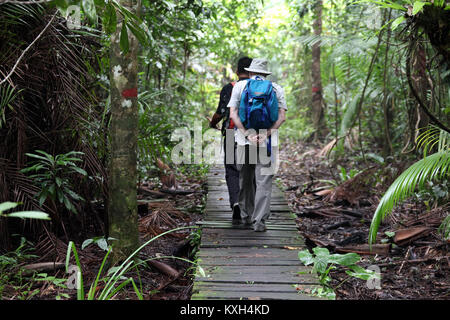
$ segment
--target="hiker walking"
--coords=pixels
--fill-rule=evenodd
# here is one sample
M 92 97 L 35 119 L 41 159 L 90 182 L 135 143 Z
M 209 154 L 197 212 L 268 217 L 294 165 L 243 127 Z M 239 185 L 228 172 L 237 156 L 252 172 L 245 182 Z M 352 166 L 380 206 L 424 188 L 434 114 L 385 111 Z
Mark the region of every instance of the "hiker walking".
M 224 152 L 225 177 L 228 189 L 230 205 L 233 213 L 232 218 L 233 224 L 240 224 L 239 190 L 239 172 L 236 166 L 234 152 L 236 145 L 233 134 L 233 136 L 228 142 L 232 144 L 233 153 L 227 158 L 227 152 Z M 224 137 L 224 148 L 227 144 L 226 129 L 234 129 L 234 124 L 230 117 L 229 107 L 227 108 L 235 82 L 230 82 L 221 89 L 218 107 L 209 124 L 211 128 L 217 128 L 217 124 L 223 119 L 221 132 Z M 243 57 L 238 60 L 236 73 L 238 77 L 237 83 L 249 79 L 249 72 L 244 69 L 249 67 L 252 61 L 252 59 L 248 57 Z
M 234 124 L 234 134 L 237 145 L 236 152 L 236 162 L 239 173 L 239 183 L 240 187 L 239 198 L 241 221 L 244 225 L 252 225 L 255 232 L 266 231 L 266 223 L 270 214 L 270 204 L 272 188 L 272 180 L 277 168 L 278 142 L 278 129 L 285 120 L 285 114 L 287 107 L 283 87 L 264 78 L 272 73 L 267 70 L 267 59 L 253 59 L 251 65 L 244 69 L 249 72 L 250 80 L 238 82 L 233 88 L 228 106 L 230 110 L 230 117 Z

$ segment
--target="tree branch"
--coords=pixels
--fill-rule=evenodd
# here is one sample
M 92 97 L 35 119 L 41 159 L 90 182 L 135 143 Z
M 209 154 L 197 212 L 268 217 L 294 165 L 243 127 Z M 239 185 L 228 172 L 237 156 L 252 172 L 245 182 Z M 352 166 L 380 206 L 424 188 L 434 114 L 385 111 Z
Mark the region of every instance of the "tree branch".
M 449 133 L 450 133 L 450 129 L 440 122 L 440 120 L 435 117 L 425 105 L 421 98 L 419 96 L 417 92 L 412 83 L 410 65 L 414 41 L 412 41 L 408 49 L 408 51 L 406 59 L 406 70 L 407 78 L 410 89 L 412 93 L 419 105 L 421 109 L 425 112 L 432 122 L 436 124 L 439 128 Z
M 39 34 L 27 47 L 22 53 L 19 57 L 12 69 L 8 74 L 0 83 L 0 85 L 1 85 L 7 81 L 12 75 L 19 64 L 21 60 L 22 60 L 26 53 L 37 41 L 45 32 L 51 24 L 55 18 L 56 16 L 56 12 L 53 16 L 42 31 Z

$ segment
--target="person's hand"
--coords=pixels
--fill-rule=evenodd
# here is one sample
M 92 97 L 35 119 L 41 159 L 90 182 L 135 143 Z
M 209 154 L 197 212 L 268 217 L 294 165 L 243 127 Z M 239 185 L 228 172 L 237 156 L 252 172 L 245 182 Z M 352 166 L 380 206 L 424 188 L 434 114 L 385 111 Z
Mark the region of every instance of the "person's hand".
M 266 141 L 267 137 L 267 135 L 265 134 L 258 134 L 256 137 L 256 139 L 257 143 L 261 145 L 262 144 Z
M 248 141 L 256 145 L 256 144 L 260 145 L 264 143 L 266 141 L 267 137 L 267 135 L 263 134 L 249 134 L 247 137 Z
M 248 141 L 253 144 L 257 144 L 258 142 L 258 135 L 256 134 L 249 134 L 247 137 Z
M 212 120 L 211 118 L 206 116 L 205 118 L 207 119 L 209 123 L 209 127 L 217 130 L 221 130 L 217 127 L 217 124 L 213 125 L 212 124 Z

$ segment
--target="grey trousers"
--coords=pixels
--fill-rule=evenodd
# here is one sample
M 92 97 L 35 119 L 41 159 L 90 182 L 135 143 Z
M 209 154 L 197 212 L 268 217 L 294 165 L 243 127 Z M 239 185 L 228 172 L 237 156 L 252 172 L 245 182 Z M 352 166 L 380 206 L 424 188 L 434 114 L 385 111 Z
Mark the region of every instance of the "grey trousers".
M 240 188 L 239 197 L 239 203 L 241 211 L 241 216 L 243 219 L 250 218 L 255 224 L 264 223 L 270 217 L 270 206 L 272 187 L 272 182 L 274 174 L 271 168 L 271 164 L 270 157 L 263 156 L 267 154 L 267 148 L 258 148 L 258 151 L 254 146 L 252 151 L 252 147 L 237 146 L 236 153 L 237 168 L 240 172 L 239 179 Z
M 231 209 L 233 209 L 234 204 L 238 202 L 239 196 L 240 185 L 239 178 L 239 171 L 236 166 L 235 159 L 234 159 L 233 163 L 227 163 L 226 155 L 226 151 L 224 149 L 225 155 L 224 159 L 225 173 L 225 177 L 227 185 L 229 196 L 229 200 Z M 236 151 L 236 147 L 234 145 L 234 149 L 233 156 L 234 156 Z M 225 149 L 226 145 L 226 140 L 225 138 L 224 148 Z

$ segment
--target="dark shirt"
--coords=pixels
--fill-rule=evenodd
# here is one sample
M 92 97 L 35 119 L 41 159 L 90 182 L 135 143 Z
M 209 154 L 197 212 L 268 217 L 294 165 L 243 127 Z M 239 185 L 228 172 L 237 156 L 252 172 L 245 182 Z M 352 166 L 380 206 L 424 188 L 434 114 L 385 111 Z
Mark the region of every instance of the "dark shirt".
M 232 94 L 233 87 L 232 83 L 229 83 L 223 87 L 220 93 L 220 97 L 218 106 L 216 112 L 217 114 L 221 116 L 223 120 L 222 125 L 221 132 L 225 137 L 226 131 L 224 131 L 228 128 L 230 120 L 230 110 L 227 106 L 231 97 L 231 92 Z M 239 78 L 238 82 L 239 81 L 249 79 L 247 78 Z

